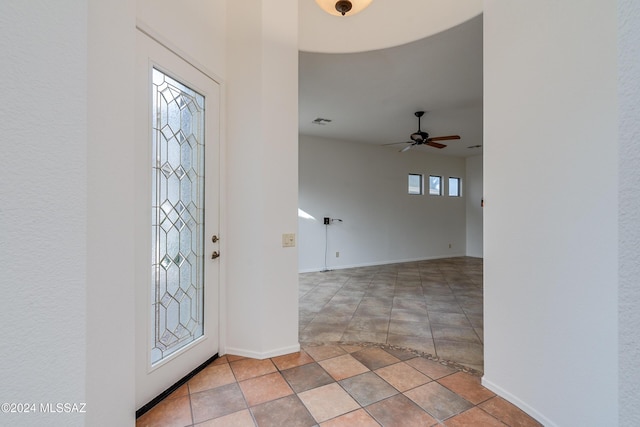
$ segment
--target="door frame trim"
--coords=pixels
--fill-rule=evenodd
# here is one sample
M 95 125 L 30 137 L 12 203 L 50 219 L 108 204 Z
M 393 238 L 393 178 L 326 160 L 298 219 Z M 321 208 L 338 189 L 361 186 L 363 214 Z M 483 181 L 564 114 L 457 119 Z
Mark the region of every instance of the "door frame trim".
M 205 66 L 154 30 L 149 26 L 139 19 L 136 19 L 136 29 L 167 49 L 195 68 L 202 73 L 213 80 L 220 85 L 222 85 L 223 79 L 218 75 Z

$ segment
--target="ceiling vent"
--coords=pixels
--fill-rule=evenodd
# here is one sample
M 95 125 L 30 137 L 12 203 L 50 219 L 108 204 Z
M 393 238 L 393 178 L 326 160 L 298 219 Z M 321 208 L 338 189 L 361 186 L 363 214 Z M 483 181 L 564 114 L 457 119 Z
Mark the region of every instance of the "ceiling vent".
M 321 125 L 325 125 L 328 123 L 332 122 L 332 120 L 330 119 L 320 118 L 320 117 L 315 119 L 311 122 L 314 124 Z

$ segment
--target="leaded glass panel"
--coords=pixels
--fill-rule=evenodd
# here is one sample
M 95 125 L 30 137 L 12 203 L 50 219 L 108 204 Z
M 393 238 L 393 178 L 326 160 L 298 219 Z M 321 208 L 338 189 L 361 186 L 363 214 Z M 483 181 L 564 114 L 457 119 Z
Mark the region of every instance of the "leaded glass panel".
M 151 364 L 156 363 L 203 335 L 203 320 L 204 272 L 203 268 L 204 234 L 204 96 L 154 68 L 153 72 L 152 167 L 152 249 L 152 336 Z

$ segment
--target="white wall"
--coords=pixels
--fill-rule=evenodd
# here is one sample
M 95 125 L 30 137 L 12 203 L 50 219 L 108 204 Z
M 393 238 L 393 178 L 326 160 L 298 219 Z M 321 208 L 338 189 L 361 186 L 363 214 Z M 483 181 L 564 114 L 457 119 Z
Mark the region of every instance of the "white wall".
M 465 255 L 465 196 L 459 198 L 407 195 L 408 173 L 424 174 L 427 181 L 429 175 L 454 176 L 466 181 L 464 159 L 424 153 L 418 150 L 399 153 L 397 148 L 352 143 L 301 135 L 299 159 L 299 208 L 315 219 L 299 218 L 300 248 L 299 271 L 317 271 L 325 268 L 325 233 L 328 234 L 327 265 L 329 269 Z M 342 219 L 344 222 L 335 222 L 326 229 L 322 222 L 325 216 Z M 337 259 L 336 252 L 341 252 Z
M 56 3 L 11 1 L 0 3 L 2 73 L 10 82 L 3 91 L 5 101 L 0 108 L 3 158 L 5 162 L 1 174 L 0 242 L 3 298 L 0 312 L 5 326 L 0 351 L 3 402 L 58 403 L 87 403 L 85 414 L 2 414 L 2 425 L 41 426 L 98 425 L 106 419 L 113 425 L 134 425 L 132 345 L 132 242 L 127 237 L 132 233 L 125 208 L 131 199 L 129 148 L 132 141 L 132 111 L 126 95 L 132 92 L 129 77 L 133 66 L 132 43 L 134 13 L 128 2 L 61 1 Z
M 483 196 L 483 155 L 466 157 L 466 181 L 465 188 L 466 210 L 466 256 L 483 258 L 483 209 L 481 205 Z
M 485 116 L 484 159 L 485 374 L 483 383 L 538 418 L 544 425 L 617 425 L 618 416 L 617 320 L 618 262 L 618 174 L 616 78 L 616 3 L 607 1 L 558 1 L 516 2 L 505 0 L 486 0 L 484 12 L 484 112 Z
M 225 72 L 226 32 L 226 0 L 192 0 L 181 2 L 170 0 L 136 0 L 136 16 L 139 23 L 152 29 L 155 36 L 169 42 L 170 46 L 178 48 L 181 54 L 197 65 L 204 66 L 205 70 L 218 76 L 223 76 Z
M 86 238 L 87 169 L 84 160 L 87 154 L 87 118 L 86 114 L 87 52 L 86 3 L 68 1 L 55 3 L 10 1 L 0 3 L 1 53 L 0 69 L 6 80 L 0 111 L 0 128 L 3 165 L 0 174 L 0 278 L 3 297 L 0 302 L 3 330 L 0 351 L 3 402 L 85 402 L 86 308 L 85 304 L 87 271 Z M 1 424 L 26 426 L 64 424 L 71 426 L 82 425 L 84 415 L 32 414 L 11 414 L 1 413 Z M 36 27 L 40 31 L 25 31 Z
M 134 199 L 132 181 L 134 172 L 133 157 L 134 128 L 133 89 L 133 75 L 135 55 L 135 8 L 131 1 L 123 0 L 105 2 L 93 0 L 89 2 L 88 24 L 89 38 L 84 48 L 88 50 L 88 134 L 86 164 L 87 211 L 85 212 L 87 236 L 87 295 L 86 304 L 87 314 L 86 337 L 87 341 L 86 370 L 87 415 L 85 425 L 102 425 L 107 419 L 110 425 L 133 425 L 135 412 L 134 395 L 134 265 L 133 216 L 130 209 Z M 69 309 L 68 302 L 59 296 L 56 302 Z M 74 185 L 83 186 L 83 182 L 79 181 Z
M 619 323 L 620 327 L 619 360 L 620 400 L 620 426 L 640 426 L 640 370 L 640 347 L 639 343 L 640 319 L 640 233 L 640 193 L 637 188 L 640 178 L 640 124 L 639 118 L 640 111 L 640 3 L 634 0 L 620 0 L 618 4 L 618 77 L 619 85 L 618 90 L 620 114 L 619 121 L 620 137 L 619 168 L 619 201 L 620 205 L 619 218 L 619 273 L 620 277 L 619 300 Z
M 227 72 L 227 195 L 226 202 L 227 232 L 222 238 L 228 243 L 223 254 L 227 267 L 227 330 L 226 351 L 234 354 L 262 358 L 298 351 L 298 298 L 297 251 L 295 247 L 282 248 L 282 234 L 297 233 L 297 169 L 298 61 L 297 36 L 298 2 L 294 0 L 248 0 L 241 2 L 228 2 L 227 19 L 228 33 Z

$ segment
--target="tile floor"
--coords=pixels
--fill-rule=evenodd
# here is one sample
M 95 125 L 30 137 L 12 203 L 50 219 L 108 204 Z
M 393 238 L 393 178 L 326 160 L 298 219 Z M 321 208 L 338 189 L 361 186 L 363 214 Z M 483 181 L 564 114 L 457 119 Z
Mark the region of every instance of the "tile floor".
M 445 360 L 455 361 L 478 371 L 483 371 L 483 328 L 482 259 L 466 257 L 453 258 L 300 274 L 299 284 L 300 302 L 300 341 L 304 343 L 363 342 L 382 343 L 419 350 Z
M 330 345 L 308 344 L 298 353 L 265 360 L 258 360 L 228 355 L 216 360 L 174 393 L 137 420 L 137 427 L 182 427 L 186 426 L 211 427 L 282 427 L 399 426 L 404 427 L 421 426 L 541 426 L 519 409 L 480 385 L 479 377 L 425 357 L 418 352 L 385 345 Z
M 265 360 L 258 360 L 228 355 L 217 360 L 179 389 L 137 420 L 137 426 L 260 427 L 333 426 L 540 426 L 537 422 L 516 407 L 480 385 L 479 375 L 482 370 L 482 259 L 456 258 L 300 274 L 300 330 L 301 352 Z

